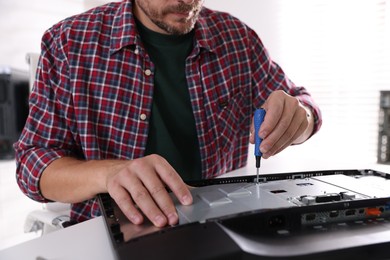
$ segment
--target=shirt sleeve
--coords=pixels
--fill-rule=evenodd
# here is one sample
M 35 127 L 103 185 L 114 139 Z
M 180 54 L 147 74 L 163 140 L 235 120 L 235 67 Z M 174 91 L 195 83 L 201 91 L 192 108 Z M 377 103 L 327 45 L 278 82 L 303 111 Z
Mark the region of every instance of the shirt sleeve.
M 17 182 L 22 192 L 32 199 L 41 202 L 49 201 L 41 195 L 39 183 L 43 171 L 51 162 L 61 157 L 73 155 L 75 148 L 75 144 L 72 132 L 68 127 L 66 121 L 68 120 L 70 112 L 70 96 L 66 89 L 69 80 L 67 76 L 67 65 L 64 53 L 66 46 L 60 42 L 59 37 L 55 36 L 55 27 L 43 34 L 42 43 L 42 50 L 37 70 L 36 78 L 29 102 L 29 114 L 25 126 L 19 139 L 14 145 L 16 160 L 16 176 Z
M 288 94 L 295 97 L 306 107 L 311 110 L 314 120 L 314 127 L 312 135 L 319 131 L 322 124 L 322 115 L 319 107 L 305 87 L 295 85 L 287 76 L 279 65 L 271 59 L 269 54 L 259 38 L 253 30 L 249 30 L 250 35 L 248 38 L 250 42 L 248 46 L 252 46 L 251 50 L 252 52 L 251 57 L 253 57 L 252 62 L 252 87 L 252 96 L 254 97 L 253 104 L 257 107 L 261 107 L 261 106 L 272 92 L 278 90 L 283 90 Z

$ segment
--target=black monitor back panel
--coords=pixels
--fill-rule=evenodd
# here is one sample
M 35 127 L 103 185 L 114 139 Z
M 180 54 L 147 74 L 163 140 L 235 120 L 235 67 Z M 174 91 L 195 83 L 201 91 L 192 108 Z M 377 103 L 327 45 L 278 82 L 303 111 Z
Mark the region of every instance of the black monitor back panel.
M 254 182 L 256 176 L 250 176 L 214 179 L 188 183 L 194 187 L 191 191 L 194 201 L 191 206 L 183 206 L 173 197 L 179 216 L 179 225 L 162 228 L 155 227 L 149 222 L 139 225 L 134 225 L 128 221 L 111 198 L 106 194 L 99 195 L 99 199 L 108 232 L 118 259 L 295 259 L 368 259 L 385 259 L 390 257 L 390 178 L 389 174 L 371 170 L 341 170 L 337 171 L 318 171 L 262 175 L 259 185 Z

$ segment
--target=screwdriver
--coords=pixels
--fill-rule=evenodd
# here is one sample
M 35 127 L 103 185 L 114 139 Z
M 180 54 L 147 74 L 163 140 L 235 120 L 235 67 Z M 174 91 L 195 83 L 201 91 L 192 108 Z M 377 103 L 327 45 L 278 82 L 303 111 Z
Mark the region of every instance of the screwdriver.
M 259 171 L 261 160 L 262 153 L 261 153 L 260 149 L 260 145 L 262 141 L 258 134 L 259 132 L 260 127 L 264 120 L 265 114 L 265 110 L 263 109 L 257 109 L 255 110 L 254 119 L 254 125 L 255 131 L 254 129 L 255 145 L 254 151 L 256 162 L 256 176 L 257 174 L 256 181 L 257 185 L 259 182 Z

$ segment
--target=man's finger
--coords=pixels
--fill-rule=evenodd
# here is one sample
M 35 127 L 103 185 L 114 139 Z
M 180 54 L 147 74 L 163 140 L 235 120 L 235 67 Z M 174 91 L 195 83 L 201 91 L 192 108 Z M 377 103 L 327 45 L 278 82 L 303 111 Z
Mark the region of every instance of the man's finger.
M 129 190 L 132 198 L 139 208 L 145 215 L 154 225 L 158 227 L 164 227 L 167 223 L 167 219 L 164 214 L 157 205 L 147 188 L 144 185 L 138 178 L 134 178 L 132 182 L 129 185 L 128 191 Z
M 173 202 L 166 189 L 163 185 L 159 179 L 156 180 L 158 181 L 152 180 L 145 180 L 144 183 L 154 201 L 155 201 L 158 207 L 164 214 L 168 221 L 168 225 L 173 225 L 177 224 L 178 220 L 179 220 L 177 212 Z
M 143 220 L 143 218 L 142 214 L 138 211 L 133 202 L 128 192 L 122 187 L 118 186 L 111 190 L 109 193 L 123 213 L 132 223 L 138 225 L 138 224 L 142 224 Z
M 176 171 L 164 160 L 161 164 L 157 164 L 156 166 L 156 170 L 158 173 L 161 179 L 169 188 L 183 205 L 188 205 L 192 204 L 193 200 L 192 196 L 187 186 L 183 181 Z

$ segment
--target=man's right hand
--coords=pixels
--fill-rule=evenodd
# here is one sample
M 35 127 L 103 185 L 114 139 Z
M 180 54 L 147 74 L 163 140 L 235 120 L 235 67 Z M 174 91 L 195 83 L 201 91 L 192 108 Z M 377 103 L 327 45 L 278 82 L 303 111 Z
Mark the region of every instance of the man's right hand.
M 120 171 L 109 174 L 106 180 L 106 187 L 109 194 L 115 201 L 124 214 L 133 224 L 142 224 L 144 219 L 143 213 L 156 227 L 162 227 L 166 225 L 174 225 L 178 223 L 179 218 L 175 207 L 172 200 L 167 191 L 166 187 L 169 188 L 183 205 L 188 205 L 192 203 L 192 196 L 187 186 L 182 180 L 178 173 L 174 169 L 165 159 L 157 155 L 151 155 L 128 161 Z

